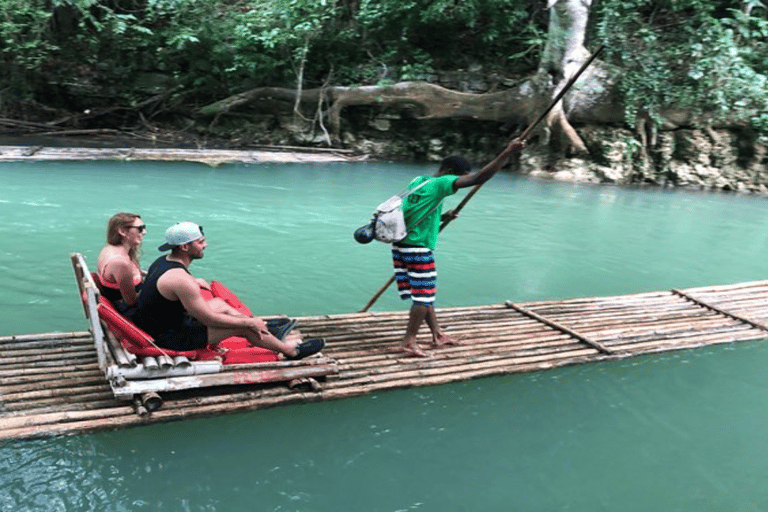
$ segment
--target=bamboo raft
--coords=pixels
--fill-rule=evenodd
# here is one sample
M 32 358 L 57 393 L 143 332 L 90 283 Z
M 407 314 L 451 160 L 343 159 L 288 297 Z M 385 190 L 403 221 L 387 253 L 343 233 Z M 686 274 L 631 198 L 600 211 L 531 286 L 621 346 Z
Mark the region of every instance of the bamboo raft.
M 638 355 L 744 341 L 762 340 L 768 337 L 768 280 L 735 284 L 616 296 L 438 309 L 438 317 L 447 332 L 465 343 L 433 350 L 433 357 L 425 359 L 404 356 L 398 349 L 407 319 L 407 311 L 327 315 L 298 318 L 298 327 L 306 336 L 323 336 L 328 344 L 322 355 L 333 362 L 338 373 L 316 378 L 318 385 L 291 387 L 285 382 L 235 383 L 165 392 L 162 407 L 152 411 L 138 403 L 116 399 L 99 365 L 93 331 L 0 337 L 0 439 L 24 439 L 129 427 L 285 405 L 347 398 L 391 389 L 440 384 L 488 376 L 544 370 L 569 365 L 619 359 Z M 419 340 L 423 345 L 429 342 L 428 330 L 423 328 Z

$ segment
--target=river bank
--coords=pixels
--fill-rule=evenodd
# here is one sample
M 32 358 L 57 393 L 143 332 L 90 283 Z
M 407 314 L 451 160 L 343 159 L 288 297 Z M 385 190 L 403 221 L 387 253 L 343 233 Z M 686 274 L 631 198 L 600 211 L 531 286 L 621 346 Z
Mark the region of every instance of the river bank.
M 276 115 L 254 115 L 236 124 L 218 127 L 216 132 L 153 130 L 129 133 L 106 129 L 71 135 L 33 134 L 0 138 L 0 161 L 21 160 L 133 160 L 194 161 L 214 166 L 231 162 L 255 163 L 282 162 L 345 162 L 366 160 L 435 163 L 450 154 L 462 154 L 477 166 L 489 161 L 520 128 L 519 124 L 483 122 L 468 120 L 427 120 L 405 119 L 368 109 L 350 112 L 340 147 L 332 147 L 321 133 L 310 135 L 310 128 L 297 126 L 295 119 Z M 587 124 L 576 127 L 588 150 L 583 154 L 562 146 L 543 130 L 534 131 L 525 150 L 505 168 L 512 173 L 544 179 L 576 183 L 628 185 L 751 193 L 768 195 L 768 138 L 749 130 L 728 128 L 703 130 L 680 127 L 652 132 L 643 137 L 626 128 Z

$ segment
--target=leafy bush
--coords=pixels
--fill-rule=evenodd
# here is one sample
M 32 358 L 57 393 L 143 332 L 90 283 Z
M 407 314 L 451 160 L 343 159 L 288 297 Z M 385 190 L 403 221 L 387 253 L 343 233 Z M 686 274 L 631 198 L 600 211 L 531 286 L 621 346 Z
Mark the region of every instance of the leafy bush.
M 202 98 L 218 96 L 261 85 L 295 86 L 301 70 L 307 87 L 318 86 L 330 79 L 348 85 L 417 78 L 437 68 L 458 69 L 474 64 L 486 65 L 486 69 L 510 68 L 519 72 L 531 70 L 541 48 L 546 20 L 543 0 L 522 4 L 516 0 L 373 0 L 177 0 L 0 0 L 0 33 L 4 62 L 34 73 L 43 73 L 57 83 L 83 80 L 129 88 L 137 74 L 160 71 L 169 77 L 172 89 L 192 89 Z
M 765 109 L 768 100 L 765 34 L 768 29 L 765 21 L 711 0 L 654 1 L 650 0 L 606 0 L 600 4 L 596 15 L 595 36 L 607 46 L 606 57 L 621 67 L 623 75 L 620 87 L 623 94 L 626 123 L 633 124 L 638 115 L 645 114 L 660 124 L 660 112 L 666 108 L 687 109 L 699 114 L 706 112 L 713 122 L 746 120 L 756 110 Z
M 11 88 L 8 92 L 18 98 L 27 98 L 31 93 L 30 82 L 32 73 L 44 67 L 50 60 L 50 55 L 57 50 L 56 46 L 48 37 L 49 24 L 52 15 L 50 11 L 37 6 L 27 0 L 1 0 L 0 5 L 0 79 Z

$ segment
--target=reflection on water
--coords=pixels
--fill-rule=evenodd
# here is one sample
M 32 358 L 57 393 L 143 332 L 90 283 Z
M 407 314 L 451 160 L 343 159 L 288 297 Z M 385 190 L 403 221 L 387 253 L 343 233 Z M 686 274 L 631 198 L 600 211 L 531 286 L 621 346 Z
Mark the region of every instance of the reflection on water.
M 0 448 L 0 511 L 268 510 L 367 511 L 528 511 L 767 510 L 768 423 L 765 410 L 768 344 L 757 342 L 384 393 L 344 401 L 296 406 L 90 435 L 3 444 Z M 1 334 L 85 329 L 67 254 L 80 250 L 93 262 L 103 241 L 106 219 L 117 210 L 140 212 L 149 227 L 141 261 L 146 267 L 157 255 L 164 228 L 181 219 L 204 225 L 210 245 L 204 259 L 194 263 L 195 274 L 224 281 L 257 311 L 298 315 L 347 312 L 359 309 L 388 278 L 391 264 L 384 244 L 356 245 L 351 232 L 369 219 L 372 209 L 425 167 L 389 164 L 225 166 L 216 169 L 187 164 L 67 163 L 0 165 L 0 277 Z M 504 175 L 489 182 L 442 235 L 438 252 L 440 306 L 618 294 L 759 279 L 764 278 L 764 198 L 585 186 L 526 180 Z M 392 290 L 375 305 L 377 310 L 405 309 Z

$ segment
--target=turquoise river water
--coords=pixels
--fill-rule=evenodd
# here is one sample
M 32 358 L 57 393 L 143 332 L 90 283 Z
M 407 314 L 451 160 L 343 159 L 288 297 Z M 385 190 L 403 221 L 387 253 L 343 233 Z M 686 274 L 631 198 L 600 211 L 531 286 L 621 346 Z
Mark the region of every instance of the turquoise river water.
M 370 395 L 348 400 L 288 407 L 95 434 L 0 443 L 0 511 L 382 511 L 768 511 L 768 343 L 752 342 Z M 360 309 L 390 275 L 389 252 L 384 244 L 356 245 L 351 231 L 368 220 L 373 207 L 430 167 L 386 163 L 206 166 L 182 163 L 65 163 L 0 163 L 0 335 L 86 329 L 68 258 L 70 252 L 82 252 L 93 266 L 109 215 L 120 210 L 140 212 L 148 226 L 142 262 L 146 267 L 157 255 L 165 227 L 181 219 L 203 224 L 209 243 L 205 257 L 192 265 L 195 275 L 224 282 L 257 312 L 296 315 L 351 312 Z M 768 238 L 765 197 L 563 184 L 501 175 L 486 184 L 443 235 L 436 255 L 440 272 L 438 307 L 619 294 L 765 279 Z M 391 288 L 373 308 L 380 311 L 406 308 Z M 447 201 L 456 206 L 464 191 Z

